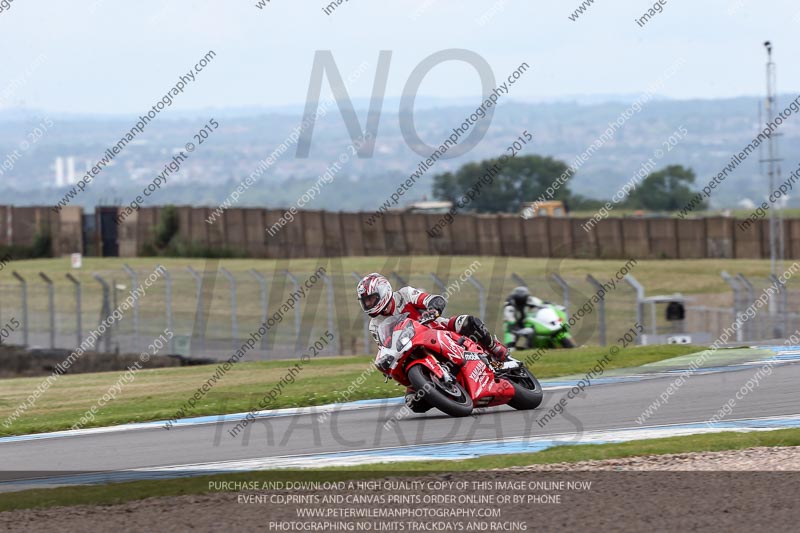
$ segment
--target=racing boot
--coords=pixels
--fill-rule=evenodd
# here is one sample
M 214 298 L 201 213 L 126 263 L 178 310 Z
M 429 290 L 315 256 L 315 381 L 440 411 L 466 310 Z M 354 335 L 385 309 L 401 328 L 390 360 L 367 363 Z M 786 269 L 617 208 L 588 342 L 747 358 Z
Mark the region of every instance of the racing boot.
M 492 341 L 491 345 L 486 347 L 486 348 L 492 355 L 495 361 L 502 363 L 506 361 L 508 357 L 509 351 L 504 345 L 500 343 L 496 337 L 492 337 L 491 340 Z
M 495 337 L 491 334 L 483 321 L 476 317 L 469 315 L 461 315 L 456 317 L 451 318 L 448 326 L 455 331 L 470 338 L 488 352 L 496 362 L 504 362 L 508 356 L 508 349 Z

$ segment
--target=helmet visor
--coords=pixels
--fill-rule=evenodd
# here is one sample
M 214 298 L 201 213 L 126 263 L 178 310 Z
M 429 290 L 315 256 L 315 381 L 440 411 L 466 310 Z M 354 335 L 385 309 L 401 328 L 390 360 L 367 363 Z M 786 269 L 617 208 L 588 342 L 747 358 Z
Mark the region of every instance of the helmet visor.
M 360 299 L 362 310 L 367 311 L 372 310 L 378 303 L 380 299 L 380 295 L 378 293 L 364 294 Z

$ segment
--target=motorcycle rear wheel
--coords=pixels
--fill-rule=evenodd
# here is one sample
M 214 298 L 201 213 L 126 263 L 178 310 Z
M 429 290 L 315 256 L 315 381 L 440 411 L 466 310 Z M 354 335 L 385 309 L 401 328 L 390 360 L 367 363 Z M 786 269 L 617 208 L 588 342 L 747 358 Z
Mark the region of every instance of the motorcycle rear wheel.
M 446 384 L 433 375 L 428 368 L 421 364 L 417 364 L 409 369 L 407 376 L 417 394 L 420 399 L 443 412 L 454 417 L 462 417 L 469 416 L 473 409 L 473 403 L 471 398 L 459 383 Z

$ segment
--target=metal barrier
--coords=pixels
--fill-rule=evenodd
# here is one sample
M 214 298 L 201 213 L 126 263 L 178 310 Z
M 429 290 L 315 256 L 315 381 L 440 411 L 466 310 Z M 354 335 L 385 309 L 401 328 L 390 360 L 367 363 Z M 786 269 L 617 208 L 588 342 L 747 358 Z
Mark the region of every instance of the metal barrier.
M 231 357 L 264 324 L 270 325 L 243 359 L 247 360 L 274 359 L 296 356 L 328 331 L 335 337 L 323 350 L 325 354 L 371 353 L 376 349 L 368 329 L 369 317 L 362 312 L 354 294 L 355 283 L 362 277 L 358 272 L 299 272 L 280 268 L 268 273 L 254 269 L 232 272 L 211 262 L 204 273 L 190 267 L 166 269 L 160 266 L 161 274 L 141 297 L 135 298 L 121 319 L 95 337 L 93 351 L 140 353 L 166 328 L 174 333 L 163 353 L 222 359 Z M 396 282 L 404 282 L 429 291 L 447 295 L 447 315 L 478 314 L 497 335 L 502 334 L 501 310 L 506 297 L 515 286 L 524 285 L 541 299 L 564 305 L 578 344 L 612 344 L 638 321 L 647 333 L 670 326 L 644 309 L 644 287 L 630 274 L 611 281 L 590 274 L 581 278 L 552 273 L 535 276 L 486 269 L 467 276 L 440 263 L 438 272 L 390 274 Z M 20 326 L 5 342 L 33 347 L 74 349 L 87 339 L 100 323 L 146 281 L 152 273 L 126 265 L 120 270 L 69 273 L 56 279 L 39 273 L 42 283 L 31 283 L 17 272 L 0 282 L 1 314 L 19 319 Z M 800 327 L 800 316 L 790 310 L 800 308 L 800 293 L 772 278 L 758 278 L 722 273 L 722 278 L 734 291 L 686 308 L 686 321 L 694 332 L 705 332 L 714 340 L 761 297 L 766 286 L 776 288 L 766 304 L 737 329 L 730 342 L 749 342 L 786 337 Z M 130 288 L 116 282 L 123 278 Z

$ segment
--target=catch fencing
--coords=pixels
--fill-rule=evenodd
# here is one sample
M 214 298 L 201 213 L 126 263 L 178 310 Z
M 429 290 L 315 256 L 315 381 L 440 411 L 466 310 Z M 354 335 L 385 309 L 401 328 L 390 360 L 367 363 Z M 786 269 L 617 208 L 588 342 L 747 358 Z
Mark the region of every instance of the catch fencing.
M 106 353 L 139 353 L 166 328 L 175 333 L 163 353 L 199 358 L 227 359 L 265 322 L 270 326 L 244 360 L 262 360 L 292 357 L 304 351 L 312 340 L 330 331 L 335 339 L 320 353 L 329 355 L 374 353 L 375 347 L 367 330 L 368 318 L 361 311 L 355 296 L 355 284 L 365 272 L 346 272 L 321 269 L 272 270 L 241 269 L 231 272 L 210 259 L 202 272 L 189 266 L 164 268 L 134 305 L 96 341 L 95 351 Z M 400 268 L 386 273 L 395 287 L 409 285 L 448 296 L 447 315 L 475 314 L 502 338 L 502 309 L 506 297 L 515 286 L 526 285 L 538 298 L 565 306 L 577 344 L 611 345 L 639 321 L 645 330 L 644 343 L 669 342 L 688 335 L 694 343 L 713 342 L 772 285 L 780 289 L 735 331 L 731 343 L 750 343 L 784 339 L 800 328 L 800 290 L 792 289 L 790 280 L 781 285 L 774 279 L 721 273 L 731 292 L 686 297 L 685 320 L 669 321 L 644 297 L 645 290 L 629 272 L 611 287 L 609 278 L 552 273 L 524 276 L 498 268 L 483 268 L 477 260 L 465 271 L 446 265 L 437 272 L 422 273 Z M 153 271 L 128 267 L 95 272 L 74 271 L 65 275 L 19 274 L 0 280 L 0 342 L 38 349 L 74 349 L 136 288 L 152 277 Z
M 309 342 L 330 330 L 335 339 L 321 352 L 326 355 L 374 353 L 375 347 L 367 330 L 368 317 L 362 313 L 355 296 L 355 285 L 363 273 L 303 270 L 263 272 L 253 269 L 231 272 L 210 259 L 204 272 L 189 267 L 160 267 L 162 273 L 128 311 L 96 341 L 95 351 L 106 353 L 139 353 L 166 328 L 175 333 L 163 353 L 200 358 L 227 359 L 266 321 L 271 327 L 243 360 L 264 360 L 291 357 L 307 348 Z M 17 274 L 0 282 L 0 326 L 13 319 L 19 323 L 2 342 L 38 349 L 58 348 L 73 349 L 154 271 L 127 267 L 90 273 L 78 271 L 64 275 Z M 482 318 L 502 338 L 502 306 L 507 295 L 518 285 L 527 285 L 537 297 L 567 306 L 570 316 L 597 294 L 597 281 L 592 277 L 562 277 L 558 274 L 524 279 L 514 273 L 500 273 L 475 266 L 473 271 L 445 271 L 426 273 L 387 273 L 395 287 L 410 285 L 435 293 L 448 295 L 447 315 L 473 314 Z M 574 322 L 573 334 L 579 343 L 607 344 L 629 329 L 636 320 L 636 292 L 626 283 L 620 282 Z
M 712 340 L 718 338 L 726 328 L 731 329 L 731 325 L 736 322 L 738 317 L 746 318 L 737 329 L 732 343 L 758 343 L 772 341 L 782 342 L 800 328 L 800 290 L 793 288 L 791 279 L 783 283 L 775 276 L 764 277 L 746 276 L 740 273 L 735 275 L 722 271 L 721 277 L 731 289 L 730 293 L 703 297 L 708 305 L 694 305 L 687 307 L 687 323 L 692 323 L 694 327 L 710 332 Z M 766 303 L 759 305 L 758 298 L 766 299 Z

